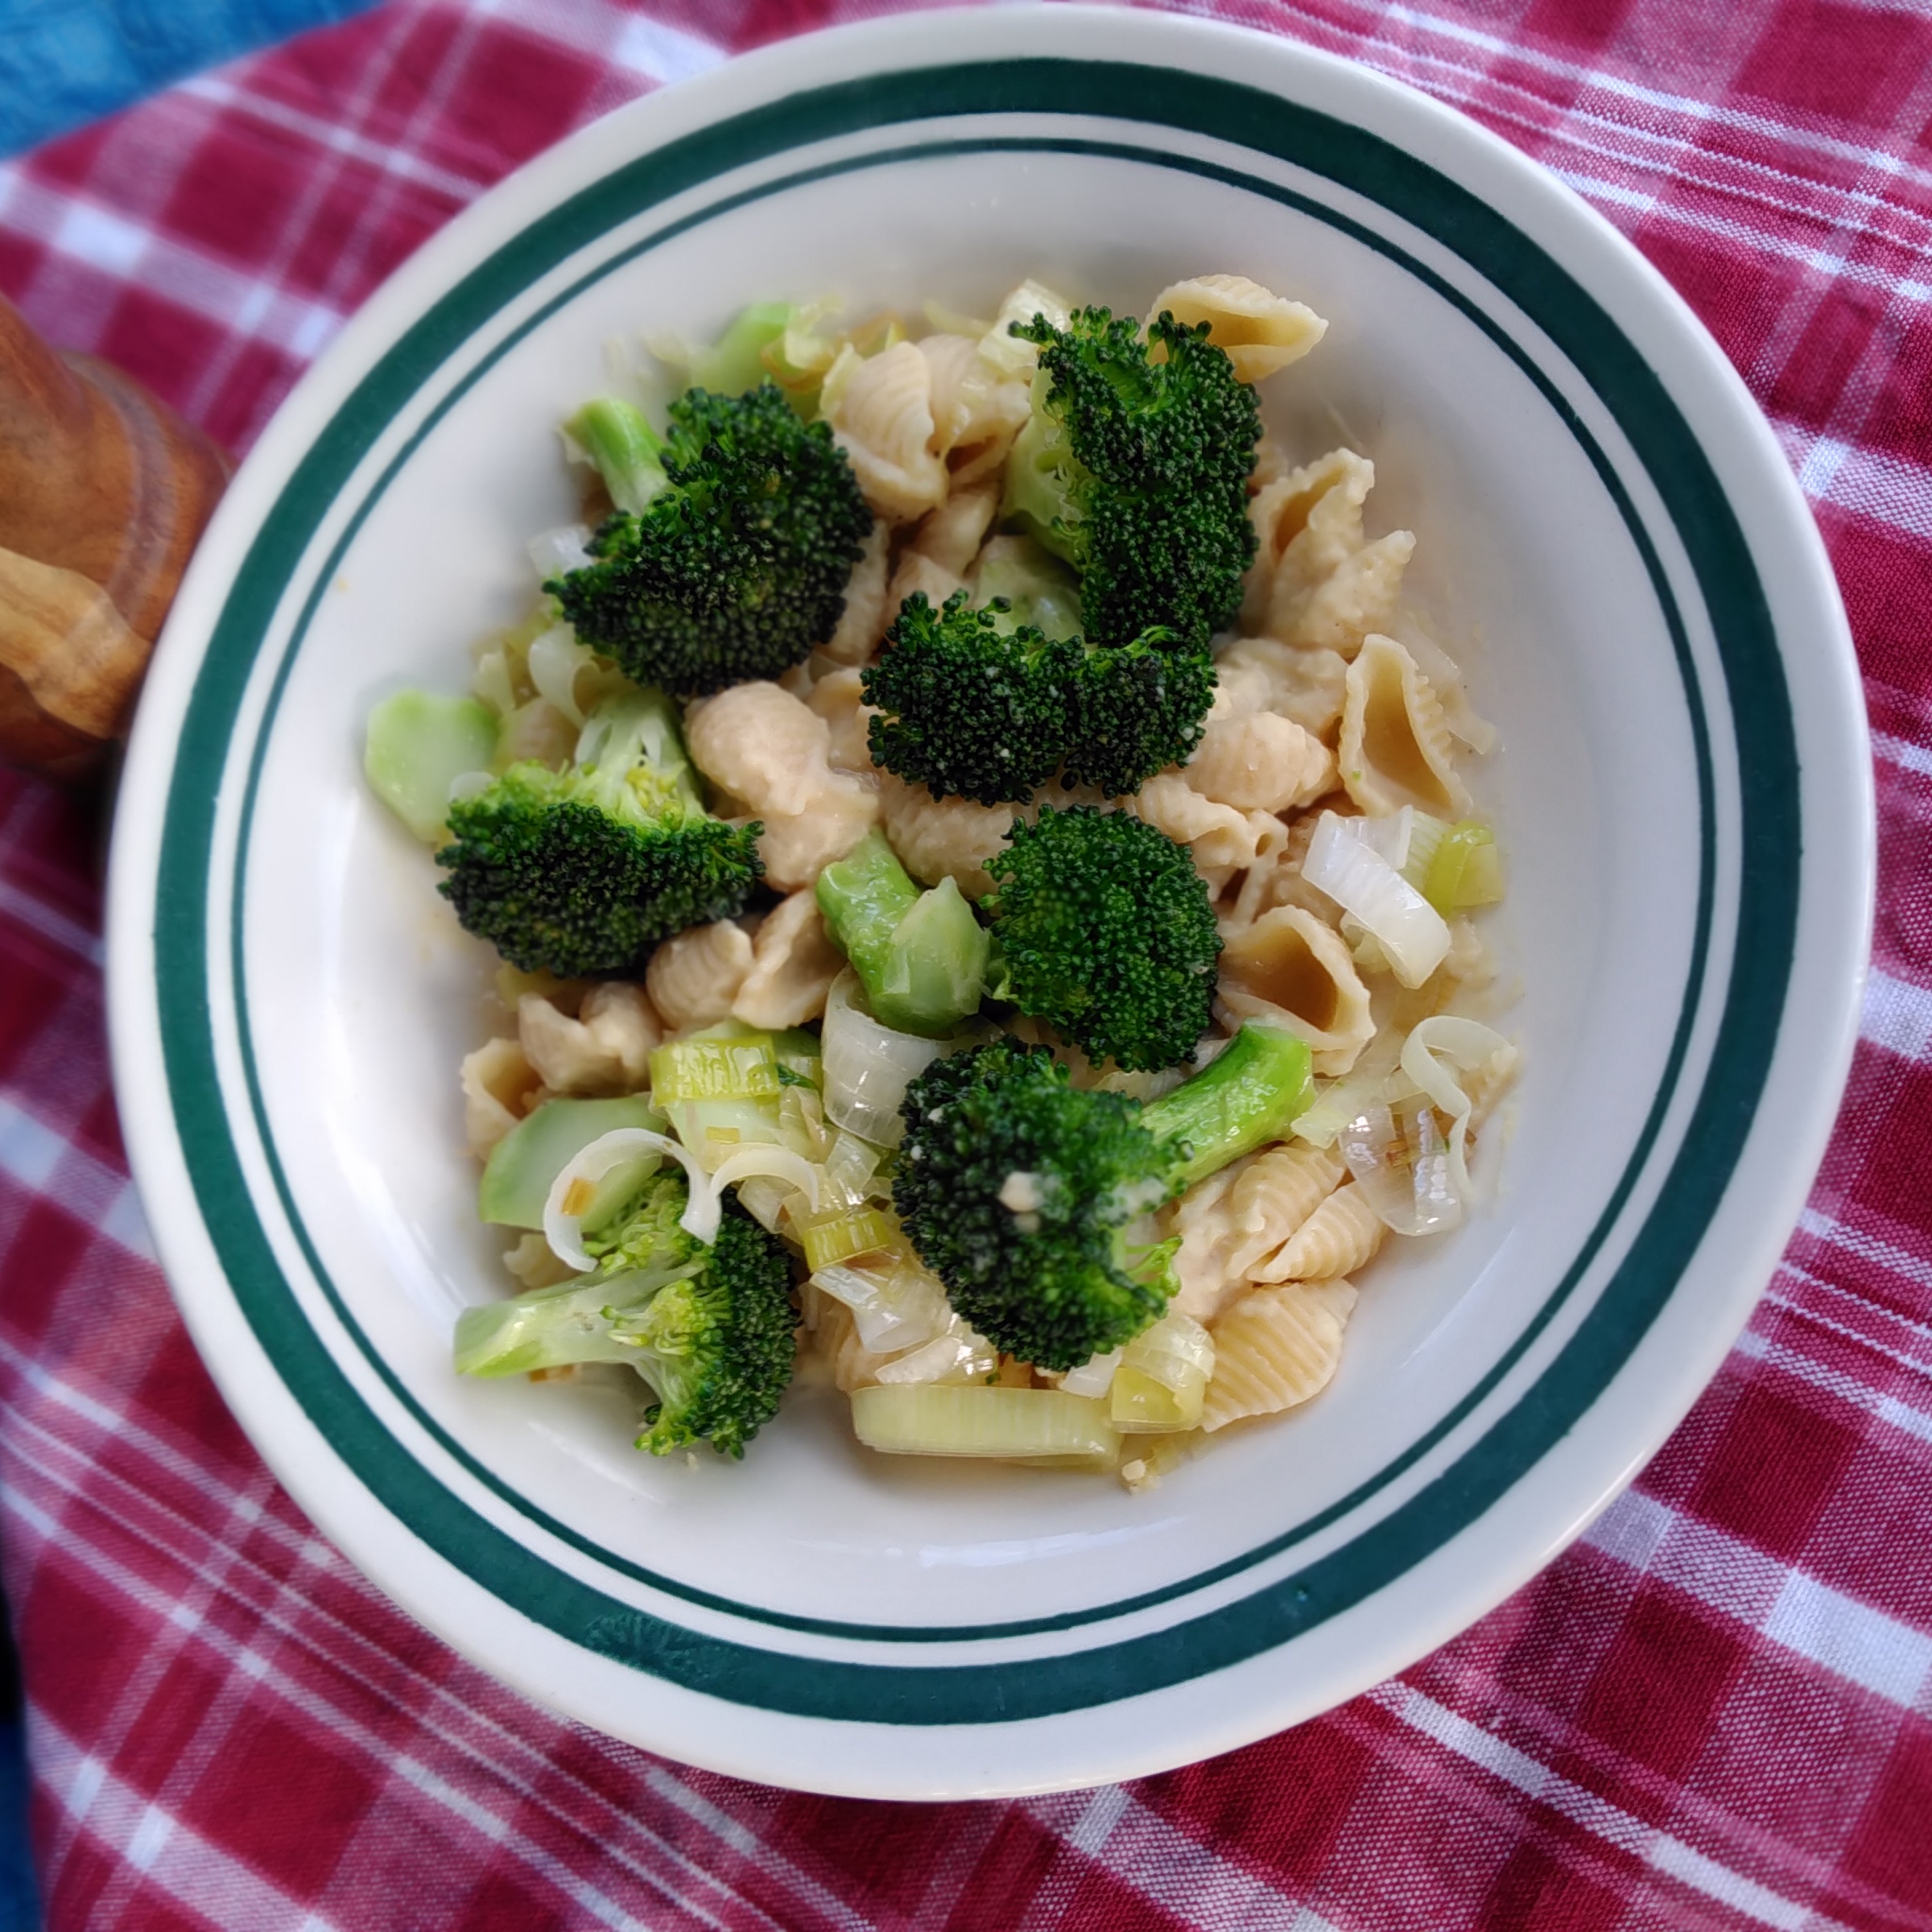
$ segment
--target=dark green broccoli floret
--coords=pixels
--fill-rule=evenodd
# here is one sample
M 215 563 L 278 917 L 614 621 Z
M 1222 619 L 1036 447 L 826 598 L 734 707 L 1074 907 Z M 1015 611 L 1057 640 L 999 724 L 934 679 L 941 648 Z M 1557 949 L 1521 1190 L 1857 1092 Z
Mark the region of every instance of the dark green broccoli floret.
M 1170 766 L 1184 764 L 1199 746 L 1218 683 L 1212 656 L 1204 646 L 1186 645 L 1169 632 L 1156 630 L 1127 645 L 1086 650 L 1075 670 L 1069 712 L 1071 722 L 1061 781 L 1067 786 L 1090 785 L 1108 798 L 1137 792 L 1144 781 Z
M 873 762 L 910 782 L 923 782 L 939 799 L 955 792 L 985 805 L 1026 800 L 1057 770 L 1067 749 L 1070 682 L 1084 651 L 1077 642 L 1051 642 L 1030 626 L 1003 632 L 997 610 L 971 609 L 962 590 L 935 613 L 922 592 L 906 598 L 890 629 L 881 661 L 861 673 L 864 700 L 886 715 L 872 718 L 868 730 Z
M 1014 824 L 1006 849 L 987 862 L 996 887 L 987 903 L 1006 976 L 1002 991 L 1022 1012 L 1046 1022 L 1095 1060 L 1141 1071 L 1187 1063 L 1210 1024 L 1220 939 L 1207 888 L 1186 848 L 1125 812 L 1043 807 L 1035 824 Z
M 868 734 L 874 762 L 942 798 L 954 791 L 983 804 L 1026 802 L 1059 769 L 1066 784 L 1090 783 L 1109 796 L 1133 791 L 1155 772 L 1192 755 L 1216 691 L 1216 675 L 1209 654 L 1157 630 L 1124 646 L 1090 649 L 1078 639 L 1051 640 L 1033 626 L 1009 625 L 1001 605 L 972 609 L 961 590 L 935 613 L 923 593 L 914 592 L 901 608 L 880 662 L 861 672 L 865 700 L 886 714 L 871 720 Z
M 516 967 L 571 977 L 637 976 L 656 943 L 691 925 L 737 915 L 764 871 L 755 847 L 761 826 L 733 827 L 709 816 L 700 799 L 669 702 L 659 693 L 628 691 L 605 700 L 592 713 L 579 741 L 579 762 L 559 774 L 533 760 L 514 764 L 481 793 L 452 803 L 448 813 L 452 843 L 436 854 L 449 876 L 439 886 L 466 930 L 489 940 Z
M 935 1063 L 910 1084 L 901 1113 L 906 1129 L 894 1179 L 894 1203 L 915 1250 L 943 1283 L 957 1313 L 999 1349 L 1044 1369 L 1066 1370 L 1121 1344 L 1159 1316 L 1174 1289 L 1171 1241 L 1159 1241 L 1152 1212 L 1193 1181 L 1287 1132 L 1311 1097 L 1307 1043 L 1282 1030 L 1248 1026 L 1207 1068 L 1161 1100 L 1143 1106 L 1112 1092 L 1075 1090 L 1050 1052 L 1005 1038 Z
M 1165 312 L 1151 324 L 1144 342 L 1133 320 L 1096 308 L 1075 312 L 1063 331 L 1038 316 L 1011 331 L 1041 348 L 1032 415 L 1017 441 L 1009 466 L 1006 508 L 1081 573 L 1083 628 L 1091 642 L 1121 645 L 1158 626 L 1200 646 L 1235 616 L 1257 540 L 1248 516 L 1246 487 L 1261 428 L 1257 403 L 1204 324 L 1189 328 Z
M 584 642 L 613 657 L 630 676 L 683 696 L 705 695 L 745 680 L 777 678 L 832 634 L 843 611 L 845 588 L 873 520 L 847 459 L 824 423 L 803 423 L 774 382 L 733 397 L 691 389 L 669 407 L 670 431 L 655 454 L 664 480 L 655 489 L 638 444 L 641 417 L 591 444 L 593 457 L 607 446 L 619 459 L 613 497 L 642 504 L 636 512 L 621 509 L 598 530 L 589 547 L 594 562 L 547 584 Z
M 705 1246 L 678 1225 L 688 1198 L 681 1178 L 657 1178 L 604 1240 L 585 1243 L 598 1264 L 593 1271 L 554 1287 L 464 1311 L 456 1331 L 456 1366 L 460 1373 L 492 1378 L 581 1363 L 621 1363 L 634 1368 L 656 1394 L 638 1446 L 658 1455 L 707 1439 L 720 1453 L 734 1457 L 774 1414 L 792 1373 L 795 1350 L 790 1264 L 782 1245 L 729 1199 L 714 1243 Z

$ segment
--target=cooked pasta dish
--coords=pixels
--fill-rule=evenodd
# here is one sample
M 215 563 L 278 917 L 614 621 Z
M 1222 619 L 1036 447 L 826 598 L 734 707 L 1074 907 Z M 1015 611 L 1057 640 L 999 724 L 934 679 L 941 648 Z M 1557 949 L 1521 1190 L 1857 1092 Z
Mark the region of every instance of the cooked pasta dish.
M 430 848 L 455 917 L 497 955 L 489 1030 L 459 1072 L 481 1217 L 506 1236 L 504 1294 L 462 1313 L 453 1365 L 469 1377 L 618 1377 L 638 1393 L 642 1449 L 741 1455 L 799 1377 L 842 1391 L 858 1439 L 877 1451 L 1104 1471 L 1139 1488 L 1228 1430 L 1295 1408 L 1325 1387 L 1387 1241 L 1446 1236 L 1470 1212 L 1517 1052 L 1491 1024 L 1499 998 L 1484 917 L 1504 896 L 1502 856 L 1471 786 L 1494 737 L 1403 589 L 1414 535 L 1372 532 L 1374 463 L 1356 448 L 1286 448 L 1262 427 L 1261 389 L 1292 384 L 1327 326 L 1311 309 L 1236 275 L 1203 275 L 1161 290 L 1141 321 L 1024 283 L 986 316 L 843 317 L 832 303 L 754 306 L 712 344 L 651 343 L 675 390 L 667 407 L 601 394 L 563 426 L 583 520 L 535 537 L 528 615 L 480 644 L 467 694 L 399 693 L 370 716 L 365 766 L 374 791 Z

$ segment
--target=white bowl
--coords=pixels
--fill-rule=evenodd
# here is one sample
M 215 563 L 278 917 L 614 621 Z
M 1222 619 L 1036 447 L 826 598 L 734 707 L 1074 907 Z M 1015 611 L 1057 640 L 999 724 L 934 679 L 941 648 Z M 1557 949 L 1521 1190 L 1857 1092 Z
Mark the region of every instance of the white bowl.
M 1177 18 L 1055 8 L 917 15 L 794 42 L 634 105 L 545 155 L 450 225 L 370 303 L 291 398 L 237 477 L 185 584 L 145 696 L 116 827 L 109 976 L 119 1088 L 134 1168 L 184 1315 L 222 1389 L 266 1459 L 322 1530 L 392 1596 L 464 1653 L 545 1703 L 635 1743 L 738 1775 L 835 1793 L 952 1798 L 1080 1785 L 1173 1766 L 1303 1719 L 1402 1667 L 1488 1609 L 1572 1538 L 1651 1454 L 1715 1370 L 1773 1266 L 1822 1150 L 1852 1043 L 1871 910 L 1872 821 L 1864 730 L 1849 640 L 1825 555 L 1773 437 L 1719 350 L 1637 253 L 1551 178 L 1467 121 L 1390 82 L 1285 42 Z M 448 1363 L 456 1311 L 502 1289 L 493 1239 L 476 1223 L 454 1082 L 489 964 L 432 891 L 433 869 L 365 793 L 357 754 L 371 700 L 401 683 L 458 687 L 474 636 L 518 614 L 530 591 L 525 540 L 572 514 L 553 425 L 601 382 L 607 337 L 715 329 L 747 299 L 844 291 L 855 303 L 984 309 L 1023 273 L 1134 312 L 1171 279 L 1229 268 L 1309 301 L 1332 325 L 1317 354 L 1269 386 L 1273 422 L 1306 455 L 1348 436 L 1377 461 L 1376 518 L 1419 533 L 1415 572 L 1505 745 L 1476 783 L 1502 827 L 1525 1066 L 1499 1205 L 1459 1233 L 1375 1265 L 1335 1385 L 1302 1411 L 1227 1441 L 1141 1496 L 1086 1476 L 898 1463 L 857 1451 L 832 1394 L 799 1390 L 742 1465 L 637 1455 L 621 1410 L 581 1390 L 459 1383 Z

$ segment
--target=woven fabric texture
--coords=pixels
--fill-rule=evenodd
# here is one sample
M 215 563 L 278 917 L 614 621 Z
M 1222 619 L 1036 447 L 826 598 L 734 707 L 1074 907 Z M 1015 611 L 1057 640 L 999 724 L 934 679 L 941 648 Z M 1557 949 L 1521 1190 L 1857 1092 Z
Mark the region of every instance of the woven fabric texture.
M 1876 737 L 1882 898 L 1864 1038 L 1831 1154 L 1784 1262 L 1723 1373 L 1662 1454 L 1583 1541 L 1486 1620 L 1397 1679 L 1296 1732 L 1162 1778 L 1037 1801 L 928 1808 L 824 1801 L 696 1773 L 551 1719 L 460 1662 L 361 1582 L 273 1483 L 217 1397 L 172 1309 L 125 1171 L 103 1044 L 96 818 L 34 782 L 0 778 L 0 1535 L 28 1694 L 36 1847 L 52 1927 L 275 1929 L 789 1928 L 1348 1932 L 1932 1927 L 1932 18 L 1876 0 L 1224 0 L 1216 11 L 1368 62 L 1463 109 L 1546 163 L 1627 232 L 1703 315 L 1774 423 L 1828 539 L 1852 614 Z M 0 170 L 0 283 L 50 338 L 115 359 L 237 450 L 381 279 L 457 208 L 570 127 L 737 49 L 865 10 L 832 0 L 723 0 L 637 10 L 604 0 L 402 0 L 175 89 Z

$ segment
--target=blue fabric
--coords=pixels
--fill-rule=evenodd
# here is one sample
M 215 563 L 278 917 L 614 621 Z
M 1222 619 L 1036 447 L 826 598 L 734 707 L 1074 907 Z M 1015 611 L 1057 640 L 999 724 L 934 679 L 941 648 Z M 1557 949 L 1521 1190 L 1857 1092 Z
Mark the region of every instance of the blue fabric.
M 117 109 L 184 76 L 303 31 L 364 11 L 374 0 L 0 0 L 0 155 L 10 155 Z
M 24 1754 L 19 1668 L 4 1601 L 0 1600 L 0 1932 L 37 1932 L 41 1922 L 37 1885 L 29 1851 L 27 1824 L 29 1777 Z

